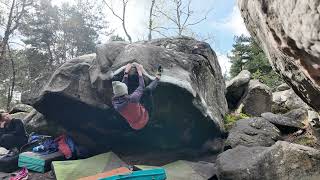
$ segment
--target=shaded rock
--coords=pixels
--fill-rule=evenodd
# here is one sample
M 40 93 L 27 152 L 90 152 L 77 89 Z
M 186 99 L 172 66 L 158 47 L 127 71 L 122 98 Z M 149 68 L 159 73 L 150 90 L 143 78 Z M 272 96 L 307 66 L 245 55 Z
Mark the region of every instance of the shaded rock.
M 12 118 L 21 119 L 21 120 L 25 118 L 28 114 L 27 112 L 16 112 L 18 113 L 11 114 Z
M 265 0 L 261 1 L 239 0 L 238 4 L 246 26 L 250 33 L 262 47 L 266 53 L 271 64 L 275 71 L 279 73 L 289 86 L 290 85 L 300 98 L 316 110 L 320 111 L 320 38 L 318 34 L 320 27 L 320 23 L 319 19 L 320 13 L 318 0 L 312 0 L 308 1 L 302 0 L 298 0 L 294 1 L 290 0 Z
M 276 91 L 283 91 L 288 90 L 291 88 L 285 83 L 284 83 L 280 85 L 276 88 Z
M 2 109 L 0 109 L 0 113 L 6 112 L 6 110 Z
M 55 137 L 62 134 L 63 133 L 67 133 L 64 129 L 53 122 L 48 122 L 44 116 L 40 113 L 34 109 L 29 113 L 22 119 L 25 125 L 26 129 L 28 133 L 34 132 L 40 134 L 44 134 L 51 135 Z
M 11 114 L 13 114 L 19 112 L 26 112 L 28 113 L 32 111 L 33 109 L 33 107 L 29 105 L 23 104 L 18 104 L 14 106 L 9 112 Z
M 246 93 L 241 101 L 240 108 L 240 109 L 242 109 L 237 111 L 242 112 L 249 115 L 256 116 L 260 116 L 261 114 L 262 113 L 271 111 L 272 100 L 272 96 L 270 88 L 264 84 L 261 83 L 257 80 L 250 80 L 247 92 Z
M 292 89 L 288 89 L 290 90 L 286 90 L 278 92 L 274 92 L 272 95 L 272 112 L 275 113 L 285 113 L 291 110 L 299 108 L 310 109 L 310 107 L 298 96 L 296 94 Z
M 253 117 L 255 118 L 243 119 L 239 120 L 235 123 L 234 127 L 230 130 L 229 135 L 225 143 L 225 147 L 233 148 L 239 145 L 250 146 L 248 147 L 255 146 L 270 146 L 274 144 L 280 137 L 280 132 L 277 127 L 268 121 L 263 118 L 257 117 Z
M 236 180 L 241 179 L 259 179 L 264 180 L 287 179 L 293 180 L 310 179 L 320 177 L 319 169 L 320 163 L 320 152 L 319 150 L 304 146 L 281 141 L 277 141 L 272 147 L 251 147 L 239 146 L 233 149 L 228 150 L 218 156 L 217 163 L 216 161 L 217 169 L 218 179 L 223 180 L 232 179 Z
M 299 129 L 306 129 L 308 125 L 308 113 L 306 110 L 302 109 L 296 109 L 282 115 L 280 114 L 274 114 L 269 112 L 261 114 L 261 117 L 265 118 L 265 119 L 274 124 L 279 128 L 281 128 L 287 131 L 291 128 L 293 127 L 293 131 L 295 131 Z
M 221 138 L 217 138 L 213 140 L 209 140 L 203 145 L 202 150 L 204 152 L 219 153 L 223 151 L 224 145 L 224 139 Z
M 234 110 L 238 105 L 239 102 L 247 90 L 248 86 L 248 84 L 251 78 L 251 74 L 249 71 L 245 70 L 243 70 L 235 77 L 231 80 L 227 82 L 226 83 L 226 97 L 228 105 L 228 107 L 230 110 Z
M 94 54 L 78 57 L 68 61 L 57 69 L 33 105 L 38 111 L 44 115 L 49 122 L 54 122 L 66 129 L 78 143 L 96 151 L 104 151 L 110 148 L 123 150 L 127 149 L 152 148 L 172 149 L 187 146 L 200 147 L 209 139 L 219 136 L 223 129 L 223 116 L 227 111 L 227 105 L 225 97 L 225 85 L 219 64 L 216 55 L 207 43 L 185 37 L 179 38 L 170 38 L 154 40 L 149 42 L 140 42 L 129 44 L 122 42 L 112 42 L 97 47 L 97 56 Z M 153 94 L 153 112 L 146 128 L 140 131 L 132 131 L 126 122 L 112 107 L 111 99 L 113 94 L 111 84 L 112 80 L 122 80 L 124 66 L 130 62 L 137 62 L 143 65 L 146 71 L 145 81 L 147 85 L 154 78 L 151 74 L 156 72 L 159 63 L 164 69 L 159 86 Z M 137 87 L 137 75 L 133 74 L 129 79 L 129 93 Z M 106 139 L 100 137 L 108 137 Z

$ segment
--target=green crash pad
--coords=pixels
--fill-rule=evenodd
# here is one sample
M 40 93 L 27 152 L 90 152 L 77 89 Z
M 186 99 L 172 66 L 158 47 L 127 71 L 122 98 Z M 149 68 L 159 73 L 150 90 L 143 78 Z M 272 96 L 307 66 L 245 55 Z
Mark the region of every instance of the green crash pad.
M 52 168 L 55 174 L 57 180 L 76 180 L 80 178 L 94 175 L 107 171 L 121 167 L 129 167 L 126 163 L 121 160 L 117 155 L 112 152 L 102 154 L 98 155 L 85 159 L 79 160 L 59 161 L 56 161 L 52 162 Z
M 216 170 L 214 164 L 210 163 L 200 162 L 196 163 L 182 160 L 179 160 L 163 166 L 161 166 L 165 169 L 167 177 L 167 180 L 195 180 L 193 179 L 202 180 L 206 180 L 214 176 Z M 134 166 L 137 168 L 143 170 L 156 168 L 155 166 L 137 165 Z
M 24 152 L 19 155 L 18 166 L 21 167 L 25 167 L 30 170 L 43 173 L 51 169 L 51 162 L 57 160 L 62 160 L 64 159 L 64 155 L 62 153 L 58 152 L 56 152 L 49 154 L 44 155 L 32 152 Z

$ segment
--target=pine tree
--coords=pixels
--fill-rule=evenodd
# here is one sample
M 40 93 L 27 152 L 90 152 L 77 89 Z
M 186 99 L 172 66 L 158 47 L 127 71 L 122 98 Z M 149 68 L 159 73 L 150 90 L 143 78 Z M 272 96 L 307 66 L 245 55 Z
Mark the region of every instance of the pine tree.
M 233 56 L 229 56 L 232 64 L 231 66 L 230 73 L 231 77 L 235 77 L 237 75 L 243 70 L 247 70 L 252 73 L 254 79 L 257 79 L 263 83 L 267 84 L 269 87 L 274 88 L 279 85 L 283 82 L 278 74 L 275 73 L 270 65 L 266 56 L 262 49 L 259 46 L 251 37 L 247 37 L 243 36 L 235 37 L 235 43 L 233 44 L 232 55 Z

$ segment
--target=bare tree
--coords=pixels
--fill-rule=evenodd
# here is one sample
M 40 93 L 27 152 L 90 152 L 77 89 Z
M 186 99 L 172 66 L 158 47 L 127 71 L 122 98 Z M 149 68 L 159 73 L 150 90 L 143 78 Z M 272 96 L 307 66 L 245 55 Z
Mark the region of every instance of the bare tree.
M 156 0 L 152 0 L 150 9 L 149 18 L 149 23 L 148 30 L 149 28 L 148 40 L 150 41 L 152 39 L 152 35 L 153 21 L 153 15 L 154 17 L 153 11 L 155 3 Z
M 4 35 L 1 41 L 0 48 L 0 62 L 2 62 L 5 58 L 8 43 L 11 35 L 14 34 L 15 30 L 18 28 L 21 23 L 23 16 L 27 11 L 26 12 L 26 7 L 32 4 L 32 1 L 26 0 L 12 0 L 11 5 L 5 5 L 11 8 L 9 10 L 7 19 L 5 27 Z
M 2 13 L 3 22 L 2 20 L 1 25 L 3 28 L 3 35 L 0 42 L 0 77 L 3 82 L 7 82 L 8 86 L 6 106 L 7 110 L 9 110 L 11 102 L 13 98 L 14 91 L 16 82 L 16 71 L 14 62 L 10 48 L 10 39 L 15 32 L 19 27 L 24 16 L 27 12 L 27 7 L 32 4 L 32 0 L 13 0 L 8 2 L 8 4 L 2 1 L 2 6 L 4 6 L 4 10 Z
M 112 12 L 112 14 L 120 20 L 121 20 L 123 29 L 130 43 L 132 43 L 132 39 L 128 32 L 126 28 L 126 23 L 125 23 L 126 21 L 125 20 L 127 4 L 128 4 L 129 0 L 122 0 L 122 15 L 117 14 L 111 4 L 112 3 L 109 3 L 105 0 L 103 0 L 103 1 L 111 12 Z
M 172 2 L 173 6 L 172 12 L 166 12 L 164 9 L 166 8 L 156 7 L 156 11 L 160 14 L 167 18 L 171 23 L 175 26 L 167 29 L 176 29 L 179 36 L 183 35 L 184 32 L 190 27 L 198 24 L 202 22 L 207 19 L 207 16 L 211 10 L 212 9 L 208 10 L 204 16 L 195 20 L 191 20 L 195 13 L 191 8 L 191 4 L 192 0 L 188 0 L 186 3 L 184 0 L 168 0 L 171 4 Z
M 148 40 L 150 41 L 152 38 L 152 32 L 156 32 L 162 36 L 164 37 L 168 37 L 167 36 L 164 32 L 168 30 L 169 30 L 169 28 L 164 26 L 159 25 L 161 24 L 165 24 L 163 22 L 159 22 L 162 20 L 160 16 L 162 15 L 157 11 L 157 8 L 159 8 L 159 5 L 165 4 L 165 0 L 152 0 L 151 3 L 151 5 L 149 11 L 148 28 Z
M 7 44 L 9 58 L 11 65 L 12 71 L 12 75 L 10 79 L 11 83 L 8 89 L 7 96 L 7 103 L 6 107 L 9 112 L 10 107 L 13 97 L 14 91 L 16 80 L 16 71 L 14 61 L 12 56 L 12 52 L 11 52 L 9 44 Z

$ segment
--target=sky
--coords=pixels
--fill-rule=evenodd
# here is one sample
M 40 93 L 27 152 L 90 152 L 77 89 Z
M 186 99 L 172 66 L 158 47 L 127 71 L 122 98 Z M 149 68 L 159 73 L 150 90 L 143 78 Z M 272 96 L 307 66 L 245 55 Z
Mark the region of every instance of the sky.
M 199 20 L 199 17 L 204 17 L 206 13 L 211 9 L 210 13 L 207 15 L 207 19 L 196 25 L 191 28 L 191 31 L 197 34 L 199 38 L 209 36 L 214 37 L 208 42 L 216 53 L 223 73 L 228 72 L 231 65 L 227 56 L 230 54 L 234 40 L 234 36 L 238 36 L 242 34 L 249 36 L 249 34 L 244 24 L 238 8 L 236 0 L 193 0 L 191 6 L 197 17 L 190 19 L 190 23 Z M 148 11 L 152 0 L 129 0 L 127 11 L 126 22 L 128 31 L 134 41 L 147 39 L 147 35 Z M 115 33 L 125 38 L 125 35 L 121 25 L 121 21 L 113 16 L 110 11 L 107 13 L 107 17 L 112 17 L 108 19 L 111 28 L 115 29 Z M 117 13 L 121 13 L 121 0 L 105 0 L 112 3 L 113 6 Z M 69 1 L 71 0 L 53 0 L 53 5 L 59 5 L 63 2 Z M 159 35 L 155 35 L 155 37 L 160 37 Z

